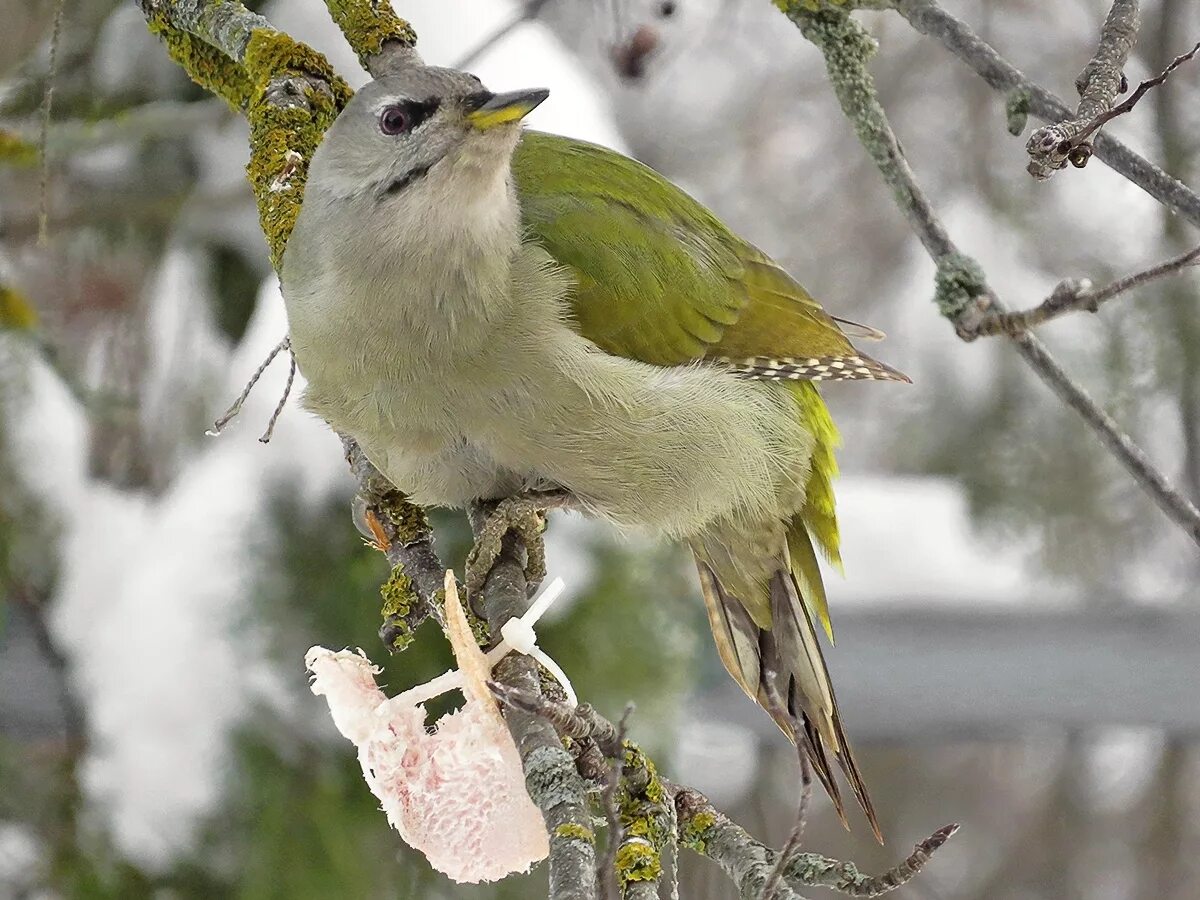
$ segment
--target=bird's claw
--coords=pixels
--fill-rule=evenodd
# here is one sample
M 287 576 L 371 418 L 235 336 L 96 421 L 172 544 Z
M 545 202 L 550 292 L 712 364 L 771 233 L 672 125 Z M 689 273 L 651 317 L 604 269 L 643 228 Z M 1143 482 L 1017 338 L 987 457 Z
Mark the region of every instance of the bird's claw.
M 536 586 L 546 575 L 544 545 L 541 537 L 545 527 L 545 510 L 563 504 L 557 495 L 533 493 L 514 496 L 495 503 L 478 533 L 467 563 L 466 584 L 468 596 L 475 596 L 482 588 L 501 551 L 503 538 L 511 531 L 520 538 L 526 550 L 527 559 L 525 570 L 527 580 Z

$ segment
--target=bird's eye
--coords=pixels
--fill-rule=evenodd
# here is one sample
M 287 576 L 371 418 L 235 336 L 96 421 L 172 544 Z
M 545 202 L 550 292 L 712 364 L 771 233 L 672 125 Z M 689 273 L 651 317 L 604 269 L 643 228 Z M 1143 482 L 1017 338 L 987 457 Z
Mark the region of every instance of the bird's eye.
M 662 18 L 669 18 L 674 15 L 677 10 L 676 3 L 671 0 L 664 0 L 659 7 L 659 13 Z
M 379 126 L 382 133 L 386 135 L 397 135 L 409 129 L 412 124 L 412 118 L 404 107 L 397 105 L 391 105 L 383 109 L 379 118 Z

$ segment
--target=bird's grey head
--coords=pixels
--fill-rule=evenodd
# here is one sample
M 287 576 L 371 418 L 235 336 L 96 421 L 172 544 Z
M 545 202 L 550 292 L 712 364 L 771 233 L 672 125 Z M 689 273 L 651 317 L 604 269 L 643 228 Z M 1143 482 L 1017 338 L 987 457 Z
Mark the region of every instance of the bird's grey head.
M 546 98 L 548 91 L 541 89 L 498 94 L 488 91 L 477 77 L 461 71 L 431 67 L 415 67 L 370 82 L 357 92 L 329 130 L 313 158 L 309 181 L 329 199 L 362 198 L 378 204 L 401 202 L 419 195 L 465 191 L 486 192 L 488 184 L 503 183 L 512 153 L 519 139 L 521 119 Z

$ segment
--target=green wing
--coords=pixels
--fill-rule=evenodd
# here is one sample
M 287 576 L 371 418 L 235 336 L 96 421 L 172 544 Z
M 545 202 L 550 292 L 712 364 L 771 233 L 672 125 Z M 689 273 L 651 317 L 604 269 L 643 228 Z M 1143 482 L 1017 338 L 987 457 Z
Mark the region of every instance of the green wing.
M 721 360 L 747 377 L 789 381 L 808 430 L 817 438 L 805 504 L 789 534 L 789 555 L 808 604 L 832 638 L 826 602 L 812 543 L 837 565 L 839 557 L 831 480 L 837 471 L 833 453 L 838 434 L 812 381 L 858 379 L 909 380 L 904 376 L 858 352 L 834 320 L 794 279 L 762 252 L 733 234 L 707 209 L 651 169 L 612 150 L 558 136 L 526 131 L 514 156 L 513 166 L 526 232 L 575 276 L 571 313 L 581 334 L 609 353 L 658 365 L 676 365 L 702 358 Z
M 777 379 L 890 378 L 904 377 L 857 352 L 835 322 L 806 291 L 770 258 L 731 232 L 706 208 L 646 166 L 605 147 L 526 130 L 513 161 L 525 228 L 577 281 L 571 307 L 580 332 L 609 353 L 661 365 L 674 365 L 703 357 L 726 359 L 752 376 Z

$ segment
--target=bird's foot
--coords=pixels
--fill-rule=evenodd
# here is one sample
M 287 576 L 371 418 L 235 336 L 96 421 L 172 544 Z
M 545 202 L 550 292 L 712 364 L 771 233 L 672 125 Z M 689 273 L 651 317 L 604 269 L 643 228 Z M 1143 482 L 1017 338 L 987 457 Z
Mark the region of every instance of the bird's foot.
M 527 559 L 525 569 L 526 578 L 532 584 L 538 584 L 546 575 L 544 545 L 541 537 L 545 527 L 545 512 L 550 509 L 568 507 L 570 497 L 563 491 L 525 492 L 499 501 L 481 504 L 486 518 L 476 534 L 475 543 L 467 562 L 466 583 L 468 596 L 475 596 L 482 588 L 501 551 L 503 538 L 510 532 L 516 534 L 525 547 Z

